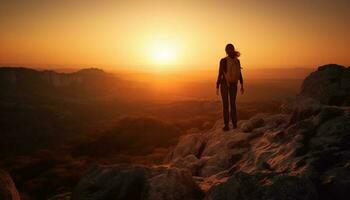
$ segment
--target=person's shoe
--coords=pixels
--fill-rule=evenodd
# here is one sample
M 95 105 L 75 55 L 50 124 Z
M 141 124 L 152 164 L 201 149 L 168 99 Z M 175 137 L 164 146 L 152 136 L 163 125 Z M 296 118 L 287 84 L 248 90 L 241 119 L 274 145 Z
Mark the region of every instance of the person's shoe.
M 223 131 L 229 131 L 229 126 L 226 125 L 223 127 Z

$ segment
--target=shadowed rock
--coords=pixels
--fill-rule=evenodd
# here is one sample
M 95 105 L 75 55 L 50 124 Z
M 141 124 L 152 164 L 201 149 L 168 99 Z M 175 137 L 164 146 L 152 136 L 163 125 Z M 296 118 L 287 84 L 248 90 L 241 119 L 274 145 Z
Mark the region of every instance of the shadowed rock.
M 318 198 L 317 192 L 314 186 L 311 181 L 306 178 L 299 177 L 295 176 L 276 176 L 271 179 L 267 176 L 263 174 L 254 175 L 254 176 L 240 172 L 229 178 L 226 182 L 213 187 L 211 189 L 208 193 L 206 200 L 250 200 L 254 199 L 267 200 L 278 200 L 282 199 L 287 200 L 317 200 Z
M 157 199 L 180 200 L 185 199 L 194 200 L 202 198 L 202 193 L 193 180 L 190 172 L 185 169 L 162 167 L 150 167 L 131 165 L 116 165 L 112 166 L 97 166 L 90 170 L 87 174 L 78 184 L 74 190 L 72 197 L 72 200 L 106 200 L 110 199 L 117 200 L 127 200 L 131 199 L 135 200 L 140 199 L 150 200 Z
M 350 106 L 350 68 L 346 68 L 346 67 L 334 64 L 328 64 L 330 65 L 325 65 L 318 68 L 318 70 L 310 74 L 304 81 L 302 85 L 301 91 L 301 95 L 314 98 L 322 103 L 329 105 L 339 105 L 337 106 L 346 105 Z
M 90 170 L 84 178 L 79 182 L 72 195 L 72 200 L 92 200 L 115 199 L 119 200 L 126 199 L 141 199 L 142 191 L 146 182 L 146 173 L 147 169 L 143 167 L 137 166 L 127 166 L 119 165 L 117 166 L 97 166 Z

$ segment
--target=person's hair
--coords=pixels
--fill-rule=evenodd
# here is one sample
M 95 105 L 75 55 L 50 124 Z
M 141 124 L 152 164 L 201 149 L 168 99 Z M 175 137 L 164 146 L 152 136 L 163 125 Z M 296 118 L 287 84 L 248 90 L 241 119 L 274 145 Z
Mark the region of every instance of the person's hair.
M 235 57 L 237 58 L 241 55 L 240 52 L 236 51 L 234 45 L 230 43 L 226 45 L 225 49 L 226 53 L 229 49 L 233 49 L 235 53 Z

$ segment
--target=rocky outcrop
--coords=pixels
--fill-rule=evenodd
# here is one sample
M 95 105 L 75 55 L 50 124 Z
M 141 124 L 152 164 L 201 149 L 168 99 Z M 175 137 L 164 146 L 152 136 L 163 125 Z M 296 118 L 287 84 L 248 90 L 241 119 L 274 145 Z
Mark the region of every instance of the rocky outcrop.
M 3 200 L 20 200 L 20 197 L 15 185 L 10 175 L 6 172 L 0 169 L 0 199 Z
M 325 104 L 330 105 L 339 105 L 337 106 L 345 105 L 350 106 L 350 68 L 334 64 L 328 64 L 330 65 L 325 65 L 318 68 L 318 70 L 310 74 L 304 81 L 302 85 L 301 95 L 311 97 Z
M 261 114 L 255 116 L 248 120 L 240 121 L 238 129 L 225 132 L 221 131 L 221 122 L 218 122 L 214 128 L 208 132 L 195 134 L 181 138 L 179 143 L 169 155 L 166 160 L 171 166 L 187 168 L 195 175 L 203 178 L 196 180 L 203 190 L 208 191 L 207 199 L 254 199 L 259 196 L 263 199 L 285 199 L 282 195 L 288 195 L 292 199 L 316 199 L 319 194 L 323 200 L 327 196 L 335 195 L 339 199 L 347 199 L 350 193 L 346 190 L 350 189 L 349 178 L 347 171 L 349 171 L 350 145 L 350 115 L 348 107 L 340 107 L 318 104 L 313 100 L 303 97 L 297 97 L 282 106 L 284 112 L 275 115 Z M 303 185 L 307 188 L 314 188 L 306 193 L 303 188 L 299 188 L 293 184 Z M 193 149 L 184 148 L 185 144 L 195 144 Z M 280 189 L 281 184 L 289 185 L 286 190 Z M 276 190 L 278 193 L 270 193 L 269 190 Z M 226 194 L 231 191 L 229 198 Z
M 220 121 L 209 131 L 185 136 L 181 138 L 178 144 L 165 160 L 170 166 L 186 168 L 192 172 L 201 188 L 207 192 L 206 199 L 327 199 L 331 198 L 340 199 L 347 199 L 350 194 L 349 164 L 350 152 L 350 109 L 339 105 L 347 105 L 350 93 L 348 83 L 350 79 L 348 75 L 349 69 L 341 66 L 333 65 L 323 66 L 306 78 L 303 84 L 301 95 L 286 100 L 281 107 L 281 113 L 272 115 L 268 114 L 259 114 L 248 120 L 241 120 L 238 124 L 238 129 L 227 132 L 221 131 L 222 122 Z

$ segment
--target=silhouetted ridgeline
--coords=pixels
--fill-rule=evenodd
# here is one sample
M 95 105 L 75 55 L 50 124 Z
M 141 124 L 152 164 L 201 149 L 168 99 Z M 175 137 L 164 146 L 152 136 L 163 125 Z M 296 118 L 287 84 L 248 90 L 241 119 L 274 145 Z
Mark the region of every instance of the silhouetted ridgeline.
M 70 95 L 70 97 L 79 96 L 86 96 L 94 94 L 97 95 L 105 95 L 118 88 L 118 85 L 122 84 L 122 81 L 112 75 L 108 74 L 101 70 L 93 68 L 80 70 L 73 73 L 58 73 L 54 71 L 47 71 L 49 70 L 42 71 L 26 68 L 20 68 L 2 67 L 0 70 L 0 95 L 34 95 L 45 96 Z M 116 87 L 111 87 L 113 85 Z

